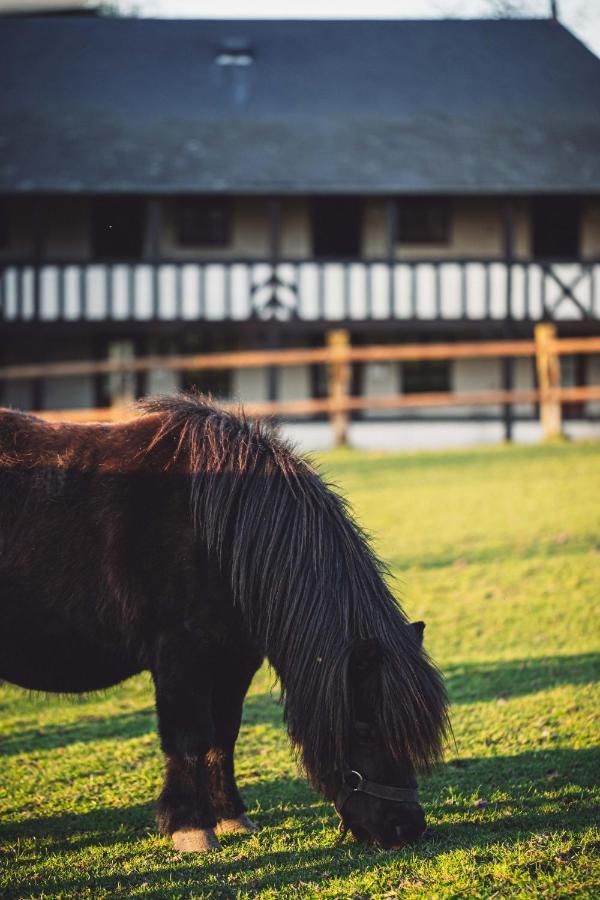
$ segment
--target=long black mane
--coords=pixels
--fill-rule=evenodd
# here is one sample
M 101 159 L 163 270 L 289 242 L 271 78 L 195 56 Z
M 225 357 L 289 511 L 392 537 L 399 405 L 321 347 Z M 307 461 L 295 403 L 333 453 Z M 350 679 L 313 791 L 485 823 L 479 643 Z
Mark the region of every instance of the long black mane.
M 281 679 L 288 731 L 312 783 L 326 792 L 332 769 L 344 769 L 354 712 L 349 682 L 350 649 L 356 639 L 375 638 L 382 648 L 378 689 L 372 711 L 380 734 L 394 758 L 407 757 L 419 768 L 427 768 L 440 758 L 448 725 L 446 696 L 441 677 L 416 640 L 406 618 L 386 584 L 385 569 L 350 514 L 346 502 L 321 479 L 309 461 L 299 455 L 267 424 L 248 421 L 243 415 L 227 412 L 199 397 L 158 397 L 141 402 L 143 412 L 159 414 L 157 431 L 147 452 L 159 445 L 170 445 L 172 466 L 184 467 L 192 478 L 191 509 L 198 535 L 231 573 L 232 594 L 251 633 Z

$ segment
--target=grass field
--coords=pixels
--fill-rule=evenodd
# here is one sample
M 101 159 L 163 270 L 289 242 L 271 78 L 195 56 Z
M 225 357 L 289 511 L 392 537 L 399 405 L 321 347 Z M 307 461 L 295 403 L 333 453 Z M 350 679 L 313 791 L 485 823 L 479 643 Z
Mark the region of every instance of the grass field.
M 456 745 L 448 748 L 446 765 L 420 784 L 432 835 L 416 847 L 391 853 L 347 842 L 337 846 L 337 816 L 299 777 L 289 750 L 269 672 L 258 674 L 247 701 L 237 760 L 240 784 L 261 831 L 256 836 L 223 838 L 223 852 L 200 857 L 181 856 L 155 832 L 152 805 L 161 781 L 161 765 L 149 679 L 142 675 L 107 693 L 76 701 L 32 696 L 6 685 L 0 692 L 0 839 L 2 850 L 1 897 L 415 897 L 600 896 L 598 857 L 600 838 L 594 817 L 600 762 L 598 749 L 600 545 L 600 445 L 589 444 L 398 456 L 344 452 L 322 456 L 321 465 L 349 496 L 395 576 L 394 589 L 410 616 L 427 621 L 426 645 L 445 673 L 451 698 Z

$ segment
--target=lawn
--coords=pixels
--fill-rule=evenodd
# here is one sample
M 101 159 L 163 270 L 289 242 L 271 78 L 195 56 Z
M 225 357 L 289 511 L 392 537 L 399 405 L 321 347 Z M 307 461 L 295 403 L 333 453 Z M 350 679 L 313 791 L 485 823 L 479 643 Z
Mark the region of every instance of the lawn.
M 340 452 L 319 458 L 324 470 L 352 500 L 358 519 L 368 528 L 394 575 L 393 588 L 411 618 L 427 620 L 426 645 L 445 673 L 451 699 L 455 743 L 448 747 L 446 764 L 420 784 L 432 834 L 418 846 L 393 853 L 338 840 L 336 814 L 299 776 L 287 743 L 271 675 L 265 669 L 256 677 L 246 704 L 238 757 L 239 782 L 261 832 L 250 837 L 224 837 L 222 852 L 201 857 L 181 856 L 155 831 L 152 807 L 162 777 L 149 677 L 140 676 L 104 694 L 77 700 L 35 696 L 7 685 L 0 690 L 0 825 L 2 897 L 416 897 L 599 896 L 599 833 L 595 823 L 600 769 L 599 732 L 600 444 L 566 445 L 413 455 Z

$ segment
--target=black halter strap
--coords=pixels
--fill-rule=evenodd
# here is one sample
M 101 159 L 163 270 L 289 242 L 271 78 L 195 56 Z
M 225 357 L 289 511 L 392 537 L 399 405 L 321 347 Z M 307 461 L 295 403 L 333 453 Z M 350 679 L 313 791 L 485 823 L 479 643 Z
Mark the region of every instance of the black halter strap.
M 355 770 L 351 770 L 344 773 L 342 777 L 342 785 L 336 799 L 337 810 L 341 814 L 343 807 L 351 795 L 356 792 L 361 792 L 380 799 L 404 803 L 418 803 L 418 790 L 411 788 L 401 788 L 379 784 L 368 780 L 359 772 Z

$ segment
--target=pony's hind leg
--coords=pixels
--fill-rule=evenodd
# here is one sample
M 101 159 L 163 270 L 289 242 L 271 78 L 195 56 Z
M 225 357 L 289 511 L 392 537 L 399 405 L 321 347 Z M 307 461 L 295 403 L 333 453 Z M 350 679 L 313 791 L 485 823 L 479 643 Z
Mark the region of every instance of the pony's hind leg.
M 213 690 L 212 707 L 215 735 L 213 743 L 206 756 L 209 791 L 212 807 L 217 819 L 217 833 L 247 833 L 256 831 L 257 827 L 246 814 L 246 807 L 237 789 L 234 770 L 234 750 L 241 723 L 243 701 L 253 676 L 263 660 L 257 653 L 249 651 L 244 654 L 238 652 L 236 660 L 225 667 L 220 666 L 218 683 Z
M 214 726 L 211 709 L 212 675 L 214 663 L 199 654 L 198 649 L 190 646 L 185 635 L 163 635 L 160 640 L 152 673 L 155 681 L 158 722 L 162 748 L 166 758 L 166 767 L 164 785 L 157 803 L 157 818 L 159 830 L 172 838 L 175 848 L 183 852 L 202 852 L 221 848 L 214 831 L 216 819 L 210 800 L 205 758 L 214 741 Z

